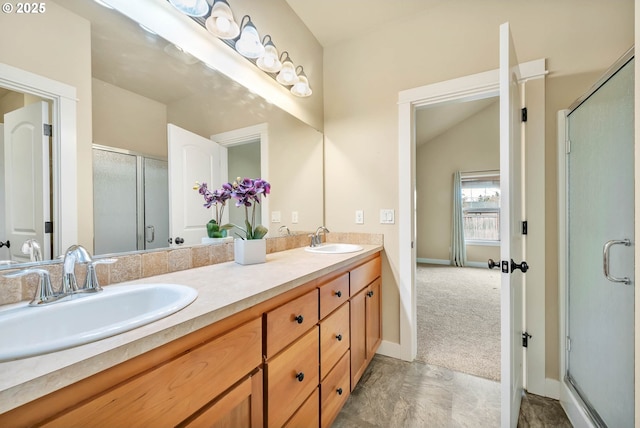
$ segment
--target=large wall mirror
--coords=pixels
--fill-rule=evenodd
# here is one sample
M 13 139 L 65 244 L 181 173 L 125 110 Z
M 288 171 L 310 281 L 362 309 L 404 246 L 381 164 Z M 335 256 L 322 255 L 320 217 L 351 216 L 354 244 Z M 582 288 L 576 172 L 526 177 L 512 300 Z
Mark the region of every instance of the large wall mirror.
M 180 245 L 200 244 L 199 238 L 206 236 L 205 224 L 214 213 L 202 207 L 203 199 L 192 187 L 194 181 L 211 181 L 210 186 L 215 188 L 239 175 L 253 177 L 258 174 L 272 184 L 272 191 L 261 210 L 261 223 L 269 228 L 271 236 L 278 236 L 278 229 L 285 224 L 291 232 L 313 230 L 323 223 L 323 137 L 322 133 L 268 102 L 185 52 L 182 48 L 167 41 L 114 10 L 86 0 L 55 0 L 56 4 L 77 16 L 90 22 L 91 30 L 91 150 L 77 164 L 92 165 L 92 210 L 93 252 L 97 255 L 176 246 L 175 237 L 185 238 L 171 224 L 172 210 L 181 212 L 183 228 L 194 233 Z M 196 170 L 197 156 L 176 159 L 169 155 L 169 142 L 189 138 L 189 144 L 217 144 L 221 149 L 221 176 L 189 176 L 184 171 Z M 37 104 L 47 123 L 55 122 L 55 100 L 42 99 L 15 88 L 0 88 L 0 124 L 18 110 Z M 55 247 L 58 220 L 52 207 L 57 205 L 49 189 L 43 187 L 40 199 L 49 199 L 50 205 L 36 210 L 49 210 L 44 220 L 53 222 L 54 226 L 39 242 L 44 259 L 56 259 L 64 249 Z M 18 251 L 27 237 L 18 235 L 12 238 L 12 254 L 4 247 L 0 248 L 0 261 L 29 262 L 28 255 L 18 256 Z M 226 208 L 225 220 L 238 221 L 238 209 L 231 205 Z M 170 163 L 182 166 L 179 186 L 175 175 L 169 178 Z M 3 183 L 0 198 L 12 197 Z M 43 170 L 42 177 L 54 177 L 55 170 Z M 12 138 L 4 125 L 3 139 Z M 10 201 L 2 201 L 4 214 Z M 52 139 L 51 144 L 66 144 Z

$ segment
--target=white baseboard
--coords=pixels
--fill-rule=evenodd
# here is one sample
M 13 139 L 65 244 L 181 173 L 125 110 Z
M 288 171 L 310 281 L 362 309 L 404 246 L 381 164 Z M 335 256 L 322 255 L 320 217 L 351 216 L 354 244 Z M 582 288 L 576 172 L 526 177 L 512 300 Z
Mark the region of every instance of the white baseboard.
M 558 400 L 560 399 L 560 383 L 557 379 L 546 378 L 545 381 L 545 396 L 551 398 Z
M 406 361 L 409 361 L 403 354 L 400 344 L 383 340 L 380 345 L 376 353 L 386 356 Z
M 450 260 L 439 259 L 423 258 L 416 258 L 417 263 L 431 264 L 442 265 L 451 265 Z M 468 261 L 467 264 L 468 267 L 484 268 L 488 268 L 487 262 Z

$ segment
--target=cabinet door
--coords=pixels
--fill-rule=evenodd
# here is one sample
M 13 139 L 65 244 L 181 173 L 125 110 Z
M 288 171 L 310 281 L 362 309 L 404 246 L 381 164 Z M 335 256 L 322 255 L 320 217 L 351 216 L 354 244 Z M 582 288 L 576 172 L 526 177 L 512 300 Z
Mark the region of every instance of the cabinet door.
M 352 392 L 363 373 L 366 366 L 366 293 L 367 289 L 365 289 L 351 298 L 350 305 L 351 339 L 351 390 Z
M 375 353 L 381 342 L 381 279 L 379 278 L 366 288 L 366 358 L 369 362 Z
M 262 371 L 258 370 L 257 372 L 239 384 L 196 417 L 187 423 L 180 426 L 191 428 L 205 428 L 232 427 L 261 428 L 263 425 L 263 402 Z

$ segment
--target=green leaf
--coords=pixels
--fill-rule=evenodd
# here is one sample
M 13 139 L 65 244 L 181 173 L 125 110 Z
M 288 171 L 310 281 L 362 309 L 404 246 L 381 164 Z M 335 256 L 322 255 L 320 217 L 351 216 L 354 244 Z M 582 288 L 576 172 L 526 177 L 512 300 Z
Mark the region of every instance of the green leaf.
M 253 235 L 253 239 L 261 239 L 268 233 L 268 229 L 265 227 L 261 225 L 257 225 L 259 226 L 256 226 Z

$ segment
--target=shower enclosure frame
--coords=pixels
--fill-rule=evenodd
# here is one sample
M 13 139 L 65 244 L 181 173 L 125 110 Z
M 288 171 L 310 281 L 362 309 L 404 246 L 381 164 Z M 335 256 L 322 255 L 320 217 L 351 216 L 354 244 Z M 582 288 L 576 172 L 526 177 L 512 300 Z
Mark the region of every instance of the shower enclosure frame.
M 599 89 L 615 74 L 634 57 L 634 47 L 632 47 L 619 58 L 588 91 L 573 103 L 570 108 L 558 111 L 557 116 L 558 191 L 558 252 L 559 320 L 560 385 L 560 401 L 571 422 L 576 426 L 593 427 L 601 426 L 598 415 L 593 415 L 588 406 L 583 402 L 575 388 L 567 378 L 568 356 L 567 352 L 568 322 L 568 303 L 569 273 L 568 258 L 569 244 L 568 167 L 569 132 L 568 121 L 568 115 Z M 635 199 L 636 207 L 638 203 L 637 193 Z M 634 243 L 638 237 L 633 235 Z M 634 300 L 638 301 L 638 292 Z M 638 191 L 637 185 L 634 192 Z M 636 327 L 636 338 L 638 332 Z

